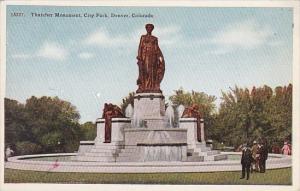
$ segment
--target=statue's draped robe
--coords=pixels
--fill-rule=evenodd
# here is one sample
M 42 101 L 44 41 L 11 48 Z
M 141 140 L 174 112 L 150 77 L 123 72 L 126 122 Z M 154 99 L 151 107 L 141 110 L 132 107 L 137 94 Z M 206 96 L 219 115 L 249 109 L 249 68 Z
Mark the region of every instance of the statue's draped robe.
M 158 45 L 158 39 L 155 37 L 151 35 L 142 35 L 140 42 L 138 51 L 138 55 L 139 61 L 138 60 L 139 71 L 139 75 L 137 83 L 139 87 L 139 88 L 136 93 L 151 92 L 161 92 L 160 88 L 160 84 L 163 78 L 164 74 L 165 66 L 163 56 L 161 51 Z
M 104 117 L 105 119 L 105 139 L 104 143 L 110 143 L 111 141 L 111 135 L 112 119 L 112 111 L 108 111 L 108 113 L 107 111 Z
M 112 122 L 112 118 L 121 118 L 125 117 L 121 110 L 118 106 L 111 104 L 105 104 L 103 111 L 102 119 L 103 117 L 105 120 L 105 128 L 104 139 L 105 137 L 104 143 L 110 143 L 111 141 Z

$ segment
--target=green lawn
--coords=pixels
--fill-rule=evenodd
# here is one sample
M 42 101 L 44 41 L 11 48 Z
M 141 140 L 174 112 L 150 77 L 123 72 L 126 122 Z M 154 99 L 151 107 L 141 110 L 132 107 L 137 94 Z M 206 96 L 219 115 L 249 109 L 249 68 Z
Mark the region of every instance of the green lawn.
M 265 173 L 252 173 L 249 180 L 240 180 L 240 172 L 222 172 L 200 173 L 167 173 L 133 174 L 129 173 L 125 174 L 99 173 L 67 173 L 47 172 L 27 171 L 19 170 L 5 169 L 5 183 L 88 183 L 92 184 L 96 183 L 103 184 L 112 184 L 116 183 L 123 184 L 262 184 L 285 185 L 291 185 L 292 181 L 291 168 L 285 168 L 283 169 L 269 170 Z

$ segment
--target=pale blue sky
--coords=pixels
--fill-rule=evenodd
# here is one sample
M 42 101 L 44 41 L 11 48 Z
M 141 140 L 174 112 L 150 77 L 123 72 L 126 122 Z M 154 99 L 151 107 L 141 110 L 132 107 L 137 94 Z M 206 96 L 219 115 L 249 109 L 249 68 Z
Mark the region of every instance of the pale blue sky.
M 137 89 L 136 80 L 138 73 L 136 62 L 136 56 L 140 35 L 145 33 L 144 25 L 151 22 L 156 26 L 152 34 L 159 38 L 159 44 L 165 58 L 166 66 L 165 76 L 161 85 L 164 95 L 168 97 L 176 89 L 182 87 L 186 90 L 202 91 L 217 97 L 220 103 L 221 90 L 227 90 L 236 85 L 243 87 L 261 86 L 265 84 L 274 88 L 279 85 L 286 85 L 292 82 L 292 9 L 288 8 L 179 8 L 105 7 L 63 7 L 29 6 L 8 6 L 7 13 L 7 48 L 6 81 L 6 97 L 18 100 L 23 103 L 31 96 L 57 96 L 74 104 L 80 113 L 82 122 L 93 121 L 102 114 L 103 103 L 108 102 L 120 104 L 123 97 Z M 153 14 L 154 18 L 40 18 L 30 16 L 33 12 L 38 13 L 116 13 L 121 14 L 142 13 Z M 12 11 L 20 11 L 25 13 L 25 17 L 10 17 Z

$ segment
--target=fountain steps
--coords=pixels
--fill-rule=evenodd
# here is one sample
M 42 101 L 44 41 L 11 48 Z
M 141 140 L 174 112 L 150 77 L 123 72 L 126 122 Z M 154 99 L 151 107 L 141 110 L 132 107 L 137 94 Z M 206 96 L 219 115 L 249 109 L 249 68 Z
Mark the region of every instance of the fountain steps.
M 119 156 L 120 157 L 125 157 L 134 155 L 140 153 L 136 151 L 134 152 L 123 152 L 119 153 L 118 157 Z
M 200 162 L 204 161 L 204 156 L 200 156 L 198 152 L 194 152 L 194 150 L 192 149 L 188 149 L 187 156 L 187 162 Z
M 119 152 L 121 151 L 122 146 L 118 145 L 108 144 L 98 144 L 100 145 L 95 145 L 90 149 L 86 152 L 82 153 L 79 153 L 76 157 L 77 160 L 82 161 L 87 161 L 106 162 L 115 162 Z
M 203 156 L 191 155 L 193 156 L 188 156 L 187 158 L 187 162 L 200 162 L 204 161 L 204 157 Z
M 226 160 L 228 158 L 227 154 L 219 154 L 215 155 L 209 156 L 204 156 L 204 161 L 215 161 Z
M 94 153 L 117 153 L 121 152 L 121 149 L 101 149 L 97 148 L 96 150 L 96 148 L 92 148 L 89 152 Z
M 199 155 L 204 156 L 211 156 L 215 155 L 220 154 L 220 151 L 216 150 L 209 150 L 211 151 L 201 152 L 200 151 Z M 197 153 L 197 150 L 196 151 Z
M 76 160 L 83 161 L 87 161 L 102 162 L 116 162 L 116 157 L 110 157 L 104 156 L 106 157 L 92 156 L 77 156 Z
M 129 161 L 136 162 L 141 162 L 141 160 L 139 156 L 137 155 L 132 155 L 130 156 L 120 156 L 116 158 L 116 162 L 131 162 Z
M 115 153 L 101 152 L 94 153 L 92 152 L 88 152 L 90 153 L 86 153 L 82 156 L 86 156 L 99 157 L 114 157 L 118 155 Z
M 114 149 L 114 150 L 118 149 L 122 149 L 125 147 L 121 145 L 95 145 L 94 144 L 93 149 L 101 149 L 108 150 L 106 149 L 110 150 Z
M 118 153 L 122 150 L 119 148 L 101 147 L 103 148 L 99 147 L 94 147 L 87 153 L 113 153 L 113 154 Z
M 118 155 L 117 159 L 116 157 L 116 162 L 123 162 L 134 161 L 138 162 L 141 161 L 141 157 L 140 157 L 138 148 L 135 146 L 130 146 L 126 147 L 124 148 L 126 149 L 122 149 Z
M 187 150 L 188 154 L 188 161 L 191 160 L 193 161 L 193 159 L 189 159 L 189 157 L 191 158 L 195 156 L 198 156 L 203 158 L 202 162 L 203 161 L 214 161 L 225 160 L 227 159 L 227 155 L 225 154 L 220 154 L 220 151 L 216 150 L 211 150 L 211 148 L 210 147 L 206 147 L 204 150 L 204 148 L 201 144 L 200 148 L 189 149 Z

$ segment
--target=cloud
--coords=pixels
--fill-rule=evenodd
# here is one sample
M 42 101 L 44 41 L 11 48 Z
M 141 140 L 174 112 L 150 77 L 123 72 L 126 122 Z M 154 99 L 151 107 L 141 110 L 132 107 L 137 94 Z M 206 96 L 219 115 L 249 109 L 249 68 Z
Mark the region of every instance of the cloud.
M 63 60 L 67 58 L 68 52 L 64 47 L 59 44 L 55 42 L 48 42 L 46 41 L 41 45 L 39 49 L 32 53 L 19 53 L 12 55 L 13 58 L 18 59 L 23 59 L 36 58 L 41 57 L 54 60 Z
M 112 36 L 106 29 L 102 28 L 101 28 L 97 30 L 84 39 L 83 43 L 89 45 L 93 45 L 110 46 L 116 46 L 121 45 L 127 42 L 128 40 L 123 36 Z
M 169 26 L 163 27 L 157 29 L 157 33 L 160 40 L 160 44 L 165 45 L 170 45 L 175 44 L 180 41 L 181 38 L 180 33 L 180 27 L 178 26 L 173 25 Z
M 220 47 L 224 47 L 230 49 L 235 49 L 239 48 L 244 49 L 253 49 L 263 45 L 267 45 L 268 41 L 272 34 L 272 32 L 268 26 L 262 26 L 253 20 L 249 20 L 251 21 L 247 21 L 231 24 L 222 29 L 221 31 L 216 33 L 214 37 L 211 40 L 212 43 Z
M 141 35 L 146 34 L 146 32 L 144 28 L 140 28 L 136 30 L 132 30 L 134 31 L 129 35 L 114 35 L 110 33 L 107 29 L 103 28 L 99 28 L 99 29 L 95 31 L 90 34 L 83 40 L 83 44 L 90 45 L 108 46 L 110 47 L 115 46 L 113 47 L 135 46 L 139 43 L 140 37 Z M 174 44 L 179 41 L 179 37 L 180 27 L 176 26 L 166 26 L 162 27 L 156 26 L 153 32 L 153 35 L 158 37 L 159 39 L 159 44 L 165 45 L 169 45 Z
M 32 57 L 32 55 L 23 53 L 19 54 L 15 54 L 11 56 L 14 58 L 21 59 L 27 59 Z
M 277 40 L 273 41 L 269 41 L 268 44 L 269 46 L 276 47 L 284 45 L 284 42 L 282 41 Z
M 67 55 L 68 55 L 68 51 L 63 47 L 59 44 L 54 42 L 44 42 L 44 43 L 38 51 L 37 50 L 36 56 L 41 57 L 42 57 L 50 59 L 58 60 L 62 60 L 66 59 Z
M 94 57 L 94 54 L 86 52 L 83 52 L 79 54 L 78 57 L 82 59 L 89 59 Z

